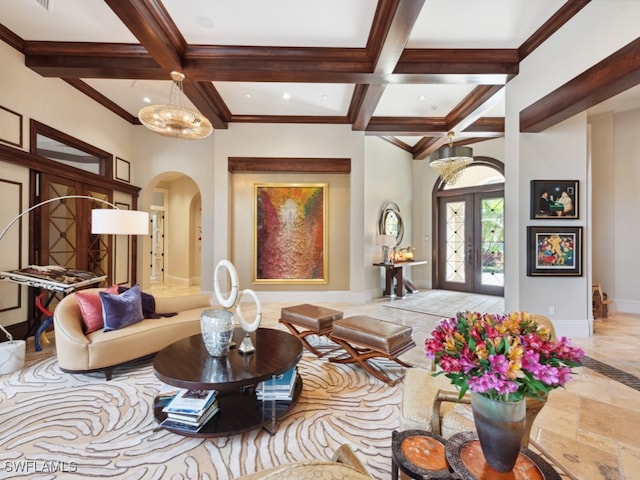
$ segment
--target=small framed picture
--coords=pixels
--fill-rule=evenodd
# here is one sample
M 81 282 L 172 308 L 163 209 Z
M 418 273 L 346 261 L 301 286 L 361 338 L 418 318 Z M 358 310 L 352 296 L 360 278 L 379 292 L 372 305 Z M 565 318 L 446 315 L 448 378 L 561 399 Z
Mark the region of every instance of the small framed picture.
M 116 157 L 115 174 L 116 179 L 130 184 L 130 162 L 120 158 Z
M 531 219 L 578 219 L 579 211 L 578 180 L 531 180 Z
M 582 276 L 582 227 L 528 226 L 527 231 L 527 276 Z

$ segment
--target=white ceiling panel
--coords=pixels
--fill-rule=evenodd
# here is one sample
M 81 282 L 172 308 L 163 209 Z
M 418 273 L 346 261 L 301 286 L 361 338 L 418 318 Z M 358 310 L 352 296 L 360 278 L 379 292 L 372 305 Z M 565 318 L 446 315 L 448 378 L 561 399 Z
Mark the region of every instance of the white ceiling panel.
M 0 0 L 0 23 L 19 36 L 24 40 L 43 41 L 96 42 L 137 43 L 136 39 L 107 5 L 103 0 L 50 0 L 50 9 L 46 10 L 42 5 L 35 0 Z
M 467 95 L 474 89 L 474 85 L 442 85 L 425 84 L 421 85 L 388 85 L 374 113 L 377 116 L 400 116 L 423 117 L 441 117 L 446 115 Z
M 353 90 L 353 85 L 337 84 L 318 84 L 238 82 L 214 82 L 215 87 L 225 100 L 226 104 L 234 114 L 281 115 L 346 115 Z
M 413 30 L 407 48 L 517 48 L 530 36 L 552 15 L 564 4 L 566 0 L 428 0 L 420 13 Z
M 164 0 L 163 4 L 189 44 L 209 44 L 210 45 L 332 47 L 365 48 L 371 24 L 377 5 L 375 0 L 178 0 Z

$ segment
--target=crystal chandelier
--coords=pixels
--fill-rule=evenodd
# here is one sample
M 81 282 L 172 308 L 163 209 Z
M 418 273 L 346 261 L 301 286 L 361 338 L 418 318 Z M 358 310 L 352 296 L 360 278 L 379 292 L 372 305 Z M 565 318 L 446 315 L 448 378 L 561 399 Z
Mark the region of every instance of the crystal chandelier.
M 454 132 L 448 132 L 449 145 L 441 148 L 431 154 L 429 165 L 436 170 L 442 179 L 448 184 L 453 184 L 457 182 L 461 176 L 464 169 L 467 165 L 473 161 L 473 150 L 469 147 L 460 146 L 454 147 L 453 142 Z
M 198 111 L 187 106 L 182 82 L 186 78 L 181 72 L 171 71 L 172 83 L 168 102 L 164 104 L 155 104 L 144 107 L 138 112 L 138 117 L 144 126 L 156 133 L 165 136 L 189 139 L 201 139 L 210 135 L 213 130 L 211 122 Z

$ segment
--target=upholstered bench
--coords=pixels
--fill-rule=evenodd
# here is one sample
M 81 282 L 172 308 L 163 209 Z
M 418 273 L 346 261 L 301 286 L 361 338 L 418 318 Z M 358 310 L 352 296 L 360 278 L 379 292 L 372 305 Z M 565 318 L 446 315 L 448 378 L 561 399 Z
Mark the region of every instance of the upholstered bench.
M 382 357 L 391 360 L 405 367 L 412 367 L 397 358 L 415 346 L 412 336 L 412 328 L 386 321 L 362 315 L 358 315 L 334 321 L 330 338 L 344 348 L 349 356 L 340 356 L 329 358 L 330 361 L 340 363 L 357 363 L 377 378 L 392 386 L 401 379 L 392 380 L 385 374 L 367 362 L 369 358 Z
M 308 335 L 327 336 L 332 330 L 333 321 L 343 319 L 343 312 L 328 308 L 307 304 L 303 304 L 294 306 L 282 308 L 281 311 L 280 323 L 284 324 L 291 332 L 295 336 L 299 338 L 305 348 L 314 354 L 319 358 L 325 353 L 319 350 L 320 347 L 311 345 L 306 338 Z

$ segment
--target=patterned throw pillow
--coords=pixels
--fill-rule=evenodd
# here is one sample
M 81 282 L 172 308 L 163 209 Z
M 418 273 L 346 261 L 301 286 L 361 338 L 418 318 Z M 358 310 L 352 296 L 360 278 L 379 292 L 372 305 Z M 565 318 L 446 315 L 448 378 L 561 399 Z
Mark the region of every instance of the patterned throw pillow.
M 88 293 L 81 291 L 75 292 L 76 299 L 80 309 L 84 326 L 85 333 L 90 333 L 102 329 L 104 324 L 102 310 L 102 304 L 98 292 Z M 113 294 L 117 293 L 118 289 L 118 285 L 112 285 L 103 291 Z
M 119 295 L 103 292 L 98 292 L 102 302 L 102 306 L 104 322 L 104 331 L 106 332 L 123 328 L 130 325 L 137 323 L 143 320 L 143 315 L 141 298 L 139 285 L 136 285 Z

